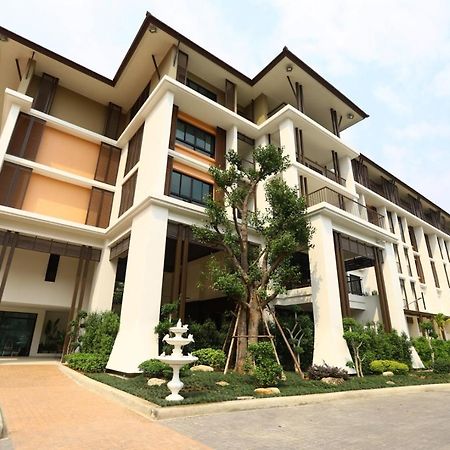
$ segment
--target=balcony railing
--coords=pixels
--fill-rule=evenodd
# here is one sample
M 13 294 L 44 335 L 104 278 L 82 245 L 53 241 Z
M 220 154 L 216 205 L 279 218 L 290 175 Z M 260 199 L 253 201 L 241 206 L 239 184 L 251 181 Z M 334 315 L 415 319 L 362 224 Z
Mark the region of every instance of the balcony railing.
M 355 216 L 368 221 L 373 224 L 384 229 L 384 216 L 372 209 L 368 208 L 362 204 L 327 187 L 324 187 L 309 194 L 307 197 L 308 206 L 313 206 L 322 202 L 328 203 L 345 211 L 350 213 Z
M 346 182 L 347 181 L 343 178 L 339 176 L 333 171 L 306 157 L 303 157 L 303 161 L 301 161 L 304 165 L 313 170 L 336 182 L 341 185 L 345 186 Z

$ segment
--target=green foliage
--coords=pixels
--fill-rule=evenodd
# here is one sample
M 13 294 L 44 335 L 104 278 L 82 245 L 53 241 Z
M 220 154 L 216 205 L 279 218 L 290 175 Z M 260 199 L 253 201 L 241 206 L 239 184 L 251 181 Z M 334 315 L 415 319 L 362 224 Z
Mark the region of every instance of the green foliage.
M 115 313 L 111 311 L 105 311 L 98 313 L 94 312 L 87 315 L 84 321 L 84 332 L 79 338 L 80 351 L 83 353 L 93 353 L 95 354 L 109 356 L 112 350 L 117 333 L 119 329 L 119 316 Z
M 88 314 L 86 311 L 80 310 L 74 320 L 72 320 L 69 324 L 68 339 L 69 337 L 68 349 L 68 353 L 74 353 L 80 345 L 80 338 L 82 330 L 84 326 L 84 321 Z
M 390 371 L 396 374 L 405 374 L 409 371 L 409 367 L 405 364 L 397 361 L 391 360 L 375 360 L 370 363 L 369 369 L 373 373 L 380 374 L 386 371 Z
M 308 375 L 311 380 L 320 380 L 325 377 L 342 378 L 346 381 L 349 377 L 349 376 L 346 370 L 336 367 L 325 364 L 323 365 L 312 365 L 308 371 Z
M 50 319 L 48 320 L 44 329 L 44 340 L 39 346 L 38 353 L 59 353 L 62 351 L 64 340 L 65 334 L 59 327 L 60 318 L 53 321 Z
M 229 322 L 226 320 L 223 321 L 222 325 L 219 329 L 212 319 L 206 319 L 203 323 L 195 322 L 191 322 L 189 326 L 189 331 L 194 337 L 194 342 L 187 347 L 188 352 L 189 351 L 207 348 L 217 349 L 221 349 L 225 340 Z
M 436 373 L 441 374 L 446 374 L 450 373 L 450 358 L 437 358 L 434 363 L 433 367 L 433 371 Z
M 249 352 L 253 359 L 254 365 L 253 375 L 255 378 L 259 386 L 275 386 L 278 384 L 283 371 L 282 367 L 277 363 L 272 345 L 268 342 L 261 342 L 249 345 L 248 348 Z
M 225 353 L 221 350 L 210 348 L 202 348 L 191 353 L 199 359 L 196 363 L 210 366 L 216 369 L 221 369 L 225 366 L 226 358 Z
M 433 339 L 433 338 L 429 340 L 425 337 L 421 336 L 412 340 L 414 346 L 418 352 L 419 356 L 426 368 L 432 368 L 432 353 L 433 351 L 436 359 L 450 359 L 450 341 L 445 341 L 438 339 Z
M 395 330 L 388 332 L 384 331 L 383 326 L 378 323 L 369 323 L 365 326 L 350 318 L 343 319 L 344 329 L 344 337 L 347 341 L 353 359 L 354 357 L 354 352 L 350 343 L 355 342 L 357 334 L 359 336 L 361 344 L 359 350 L 363 372 L 368 373 L 370 362 L 377 360 L 393 360 L 401 362 L 411 368 L 411 342 L 405 333 L 400 334 Z
M 144 377 L 151 378 L 155 377 L 158 378 L 163 378 L 169 380 L 172 378 L 173 371 L 171 367 L 165 363 L 156 359 L 151 359 L 145 361 L 141 363 L 138 367 L 142 372 Z M 180 370 L 180 376 L 186 377 L 190 375 L 190 371 L 188 366 L 183 366 Z
M 434 326 L 432 321 L 428 320 L 424 320 L 420 322 L 419 323 L 419 328 L 429 337 L 433 338 L 437 338 L 438 337 L 434 329 Z
M 64 360 L 70 368 L 83 372 L 90 373 L 100 372 L 104 372 L 108 361 L 108 355 L 103 354 L 85 353 L 73 353 L 65 356 Z

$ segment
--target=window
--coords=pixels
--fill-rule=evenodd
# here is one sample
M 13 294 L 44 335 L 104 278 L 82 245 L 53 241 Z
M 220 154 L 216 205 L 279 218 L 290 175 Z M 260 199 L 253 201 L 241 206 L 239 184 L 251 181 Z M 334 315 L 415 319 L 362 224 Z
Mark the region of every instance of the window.
M 137 176 L 138 170 L 122 185 L 121 197 L 121 201 L 119 211 L 119 216 L 123 214 L 126 211 L 133 205 L 136 186 Z
M 447 243 L 447 241 L 444 241 L 444 245 L 446 250 L 447 256 L 447 258 L 450 262 L 450 255 Z
M 446 277 L 448 286 L 450 289 L 450 279 L 447 271 L 447 267 L 446 264 L 443 264 L 444 270 Z
M 440 253 L 442 260 L 444 260 L 444 256 L 441 243 L 440 239 L 437 237 L 438 246 L 440 251 Z
M 412 280 L 410 283 L 411 289 L 413 296 L 415 306 L 416 310 L 419 310 L 418 300 L 416 291 L 415 286 L 415 284 Z
M 175 197 L 178 197 L 186 201 L 201 205 L 204 205 L 208 196 L 212 196 L 212 185 L 184 174 L 174 171 L 173 170 L 171 177 L 171 185 L 170 194 Z
M 418 250 L 417 242 L 415 234 L 414 229 L 412 226 L 408 226 L 408 231 L 412 247 L 413 247 L 413 250 L 417 252 Z
M 430 261 L 432 270 L 435 283 L 435 286 L 438 288 L 440 288 L 440 285 L 436 269 L 435 264 L 433 261 Z
M 389 224 L 389 226 L 391 233 L 395 234 L 395 230 L 394 225 L 392 213 L 389 211 L 387 211 L 388 220 Z
M 215 154 L 215 137 L 212 135 L 194 126 L 180 120 L 177 120 L 176 131 L 176 141 L 198 152 L 210 157 L 214 158 Z
M 358 276 L 351 274 L 350 273 L 347 277 L 347 281 L 348 291 L 350 294 L 359 295 L 363 295 L 362 289 L 362 285 L 361 283 L 362 279 Z
M 130 140 L 128 146 L 128 150 L 126 163 L 125 170 L 125 175 L 136 165 L 140 158 L 141 149 L 143 136 L 144 124 L 143 124 Z
M 412 271 L 410 262 L 409 258 L 408 249 L 406 248 L 404 248 L 404 253 L 407 265 L 408 271 L 409 276 L 412 276 Z
M 402 241 L 405 243 L 406 243 L 404 230 L 403 225 L 402 219 L 399 215 L 398 217 L 398 223 L 400 231 Z
M 205 88 L 194 81 L 190 79 L 187 79 L 187 86 L 201 94 L 210 99 L 214 101 L 217 101 L 217 95 L 213 92 Z
M 393 244 L 394 248 L 395 257 L 397 266 L 397 269 L 399 273 L 402 273 L 402 269 L 400 259 L 399 257 L 398 246 L 397 244 Z
M 45 276 L 45 281 L 50 282 L 55 282 L 59 263 L 60 259 L 60 255 L 52 254 L 49 255 L 49 256 L 47 268 Z
M 429 237 L 426 233 L 424 236 L 425 236 L 425 240 L 429 257 L 432 258 L 433 258 L 431 247 L 430 240 L 429 242 Z
M 408 301 L 405 284 L 405 280 L 404 279 L 400 279 L 400 282 L 402 297 L 404 305 L 404 309 L 409 309 Z
M 418 275 L 419 280 L 421 283 L 425 283 L 425 280 L 423 270 L 420 259 L 419 255 L 414 255 L 414 259 Z

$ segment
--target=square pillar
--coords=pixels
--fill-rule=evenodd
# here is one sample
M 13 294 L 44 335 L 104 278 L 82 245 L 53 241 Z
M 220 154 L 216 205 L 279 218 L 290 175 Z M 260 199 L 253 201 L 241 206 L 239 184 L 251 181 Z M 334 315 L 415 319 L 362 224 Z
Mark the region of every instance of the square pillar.
M 165 248 L 167 231 L 168 211 L 165 207 L 151 205 L 133 219 L 128 257 L 120 323 L 120 328 L 106 369 L 127 373 L 139 373 L 138 366 L 142 361 L 158 356 L 158 337 L 154 330 L 159 321 L 164 266 Z
M 288 156 L 291 163 L 296 162 L 296 154 L 295 131 L 294 125 L 292 119 L 286 119 L 279 125 L 280 143 L 281 147 L 283 148 L 284 154 Z M 284 179 L 290 187 L 299 186 L 299 177 L 297 168 L 291 165 L 284 173 L 283 176 Z

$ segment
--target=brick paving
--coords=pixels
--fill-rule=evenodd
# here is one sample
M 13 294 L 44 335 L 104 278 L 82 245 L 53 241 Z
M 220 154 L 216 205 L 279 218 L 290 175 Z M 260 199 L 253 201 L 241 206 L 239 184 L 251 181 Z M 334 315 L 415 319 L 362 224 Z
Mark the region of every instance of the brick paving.
M 0 405 L 8 428 L 9 436 L 16 450 L 63 450 L 118 449 L 135 450 L 154 449 L 169 450 L 208 449 L 209 447 L 151 420 L 139 415 L 112 401 L 85 389 L 62 373 L 57 365 L 0 365 Z

